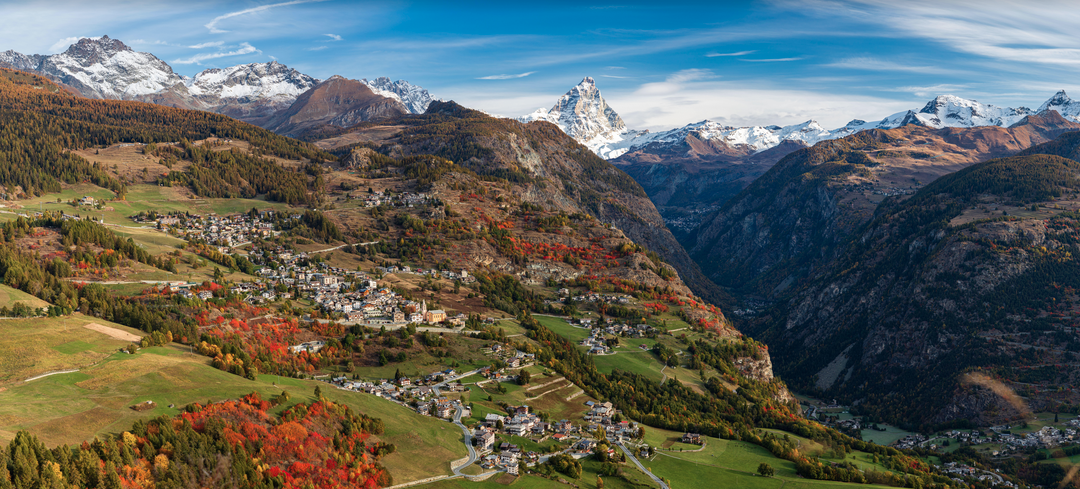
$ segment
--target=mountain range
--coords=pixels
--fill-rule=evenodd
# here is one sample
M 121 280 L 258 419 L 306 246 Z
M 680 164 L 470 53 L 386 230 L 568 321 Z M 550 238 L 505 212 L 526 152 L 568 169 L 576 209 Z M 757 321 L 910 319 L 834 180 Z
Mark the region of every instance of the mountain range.
M 516 119 L 523 122 L 542 120 L 553 123 L 605 159 L 616 159 L 625 154 L 637 152 L 663 152 L 686 142 L 688 137 L 748 153 L 759 153 L 788 141 L 810 146 L 823 140 L 836 139 L 870 129 L 892 129 L 912 124 L 931 128 L 996 126 L 1008 127 L 1031 115 L 1049 110 L 1057 111 L 1064 117 L 1075 122 L 1080 121 L 1080 102 L 1073 102 L 1062 89 L 1037 109 L 1001 107 L 951 95 L 940 95 L 929 101 L 922 108 L 898 112 L 877 121 L 852 120 L 841 128 L 827 129 L 814 120 L 787 126 L 774 125 L 737 127 L 710 120 L 704 120 L 666 131 L 652 132 L 628 128 L 616 111 L 606 103 L 592 77 L 587 77 L 561 97 L 551 109 L 542 108 Z
M 86 98 L 136 100 L 182 108 L 212 111 L 260 125 L 268 124 L 274 114 L 288 109 L 303 94 L 320 84 L 321 80 L 276 62 L 243 64 L 225 68 L 210 68 L 190 77 L 175 73 L 169 64 L 149 53 L 135 51 L 121 41 L 105 36 L 98 38 L 82 38 L 63 52 L 55 55 L 27 55 L 10 50 L 0 53 L 0 66 L 40 74 Z M 359 81 L 371 94 L 396 101 L 406 113 L 423 113 L 434 98 L 423 88 L 402 80 L 392 81 L 388 78 L 381 77 L 370 81 L 366 79 Z

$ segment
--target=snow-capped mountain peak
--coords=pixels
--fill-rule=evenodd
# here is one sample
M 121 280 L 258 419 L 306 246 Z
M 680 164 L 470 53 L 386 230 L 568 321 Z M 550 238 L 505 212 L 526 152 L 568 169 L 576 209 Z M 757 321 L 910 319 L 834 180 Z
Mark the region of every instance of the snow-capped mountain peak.
M 518 118 L 520 122 L 546 121 L 557 125 L 566 133 L 604 157 L 611 157 L 604 148 L 624 139 L 627 134 L 626 125 L 619 115 L 604 100 L 592 77 L 585 77 L 582 81 L 559 98 L 550 110 L 541 108 L 530 114 Z
M 253 63 L 234 66 L 222 69 L 214 68 L 202 71 L 193 78 L 185 80 L 185 84 L 192 95 L 212 95 L 223 99 L 251 97 L 264 98 L 284 98 L 292 100 L 317 84 L 319 80 L 275 61 L 265 63 Z
M 373 80 L 362 79 L 361 82 L 368 86 L 374 92 L 379 95 L 401 101 L 412 114 L 421 114 L 425 112 L 430 104 L 434 101 L 441 100 L 431 96 L 427 90 L 403 80 L 392 82 L 390 78 L 384 77 L 380 77 Z
M 1052 110 L 1057 111 L 1062 117 L 1076 122 L 1080 122 L 1080 102 L 1071 99 L 1064 90 L 1061 90 L 1045 102 L 1039 107 L 1038 112 L 1042 112 L 1048 110 Z
M 1037 112 L 1053 109 L 1056 110 L 1058 107 L 1069 106 L 1073 101 L 1067 94 L 1065 90 L 1060 90 L 1054 95 L 1040 106 Z
M 176 74 L 168 64 L 149 53 L 135 52 L 121 41 L 104 36 L 96 39 L 84 37 L 69 47 L 65 52 L 50 56 L 23 57 L 30 59 L 36 58 L 40 62 L 33 70 L 73 87 L 88 97 L 126 99 L 158 92 L 183 81 L 183 77 Z

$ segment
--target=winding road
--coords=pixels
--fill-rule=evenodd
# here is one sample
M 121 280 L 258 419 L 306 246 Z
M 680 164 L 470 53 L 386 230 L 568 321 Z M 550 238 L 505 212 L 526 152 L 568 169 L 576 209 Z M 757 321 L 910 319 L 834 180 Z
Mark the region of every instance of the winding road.
M 661 489 L 670 489 L 668 485 L 661 479 L 645 468 L 629 449 L 627 449 L 619 440 L 615 444 L 622 450 L 629 460 L 633 462 L 639 469 L 653 480 L 660 485 Z
M 472 432 L 469 431 L 468 427 L 461 423 L 461 416 L 464 415 L 464 408 L 458 405 L 458 410 L 454 414 L 454 424 L 457 424 L 465 435 L 465 449 L 469 449 L 469 461 L 454 469 L 454 475 L 467 478 L 476 477 L 470 475 L 461 473 L 462 468 L 467 467 L 472 464 L 476 463 L 476 450 L 472 445 Z

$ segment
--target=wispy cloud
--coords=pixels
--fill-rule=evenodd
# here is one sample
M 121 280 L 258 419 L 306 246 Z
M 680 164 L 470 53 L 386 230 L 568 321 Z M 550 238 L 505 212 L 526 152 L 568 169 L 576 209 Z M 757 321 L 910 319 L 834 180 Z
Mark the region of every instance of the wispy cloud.
M 328 48 L 329 47 L 324 45 L 322 46 L 313 47 L 309 48 L 306 48 L 307 51 L 319 51 L 324 50 Z
M 222 41 L 213 41 L 211 42 L 206 42 L 188 46 L 186 46 L 192 49 L 204 49 L 210 47 L 220 47 L 225 43 Z
M 823 65 L 824 67 L 855 69 L 873 71 L 886 71 L 946 75 L 958 75 L 966 73 L 959 70 L 950 69 L 932 65 L 919 65 L 907 64 L 884 60 L 872 57 L 852 57 L 843 59 Z
M 330 38 L 327 42 L 332 41 L 341 41 L 343 40 L 342 36 L 335 34 L 323 34 L 326 36 Z
M 796 61 L 804 59 L 804 57 L 790 57 L 786 58 L 782 58 L 760 59 L 739 59 L 740 61 L 751 62 L 785 62 Z
M 509 74 L 493 75 L 481 77 L 476 79 L 483 80 L 502 80 L 523 78 L 531 75 L 535 73 L 535 71 L 528 72 L 519 74 Z
M 818 2 L 822 11 L 841 12 L 858 20 L 885 26 L 903 35 L 932 41 L 955 52 L 1008 62 L 1010 71 L 1029 71 L 1032 64 L 1053 65 L 1075 71 L 1080 68 L 1080 39 L 1075 36 L 1074 26 L 1080 24 L 1080 13 L 1073 3 L 1059 0 L 1048 0 L 1026 4 L 1021 8 L 1014 4 L 966 0 L 945 2 L 929 0 L 914 0 L 903 2 L 879 0 L 856 0 L 848 3 Z M 835 9 L 843 4 L 846 8 Z
M 711 70 L 705 69 L 686 69 L 674 73 L 668 76 L 665 81 L 669 83 L 681 83 L 706 80 L 718 77 Z
M 201 53 L 188 58 L 174 60 L 173 63 L 178 64 L 200 64 L 204 61 L 227 57 L 237 56 L 260 52 L 257 48 L 246 42 L 240 44 L 239 48 L 231 51 L 221 51 L 213 53 Z
M 707 57 L 723 57 L 742 56 L 751 54 L 757 52 L 756 50 L 748 50 L 746 51 L 741 51 L 729 53 L 711 53 L 704 55 Z
M 228 32 L 217 27 L 218 23 L 224 20 L 235 17 L 264 11 L 279 7 L 295 5 L 309 3 L 327 1 L 325 0 L 293 0 L 286 2 L 259 6 L 229 13 L 216 17 L 208 23 L 204 25 L 211 33 L 223 33 Z

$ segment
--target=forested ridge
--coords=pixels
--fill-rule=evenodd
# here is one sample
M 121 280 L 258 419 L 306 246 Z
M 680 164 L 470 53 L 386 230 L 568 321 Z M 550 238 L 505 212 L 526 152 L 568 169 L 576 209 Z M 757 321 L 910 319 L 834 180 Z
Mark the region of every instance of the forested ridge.
M 151 104 L 127 101 L 86 99 L 69 94 L 46 79 L 11 70 L 0 69 L 0 183 L 11 195 L 17 185 L 27 196 L 60 191 L 60 183 L 90 182 L 113 191 L 122 197 L 126 190 L 123 184 L 106 173 L 105 169 L 67 151 L 124 142 L 139 143 L 173 142 L 214 137 L 248 141 L 256 151 L 291 159 L 305 159 L 317 162 L 335 159 L 332 155 L 319 150 L 312 145 L 281 136 L 255 126 L 213 113 L 172 108 Z M 294 192 L 283 192 L 277 199 L 289 200 Z M 222 167 L 210 167 L 208 171 L 221 172 Z M 264 165 L 258 169 L 264 173 L 270 170 Z M 246 176 L 255 177 L 254 172 L 246 171 Z M 205 192 L 224 192 L 211 188 Z M 268 175 L 279 179 L 280 174 Z

